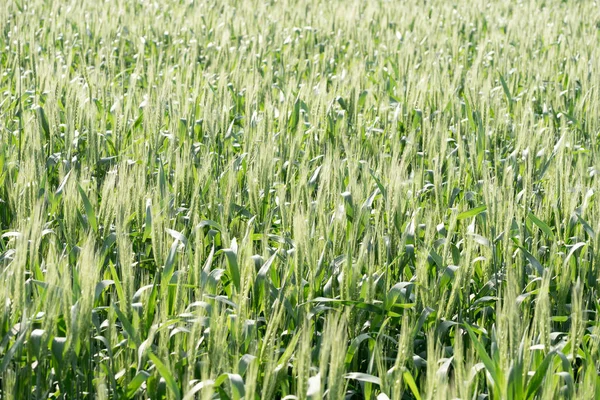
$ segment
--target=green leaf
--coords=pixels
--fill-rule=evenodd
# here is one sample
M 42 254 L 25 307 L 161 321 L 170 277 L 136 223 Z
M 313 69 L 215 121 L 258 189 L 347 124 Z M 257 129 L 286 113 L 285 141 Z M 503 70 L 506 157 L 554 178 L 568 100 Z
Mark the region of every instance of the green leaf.
M 165 229 L 165 231 L 174 238 L 172 239 L 179 240 L 185 246 L 187 246 L 187 238 L 181 233 L 172 229 L 167 229 L 169 228 Z
M 69 170 L 64 177 L 56 191 L 55 194 L 55 195 L 59 196 L 58 195 L 62 194 L 63 191 L 71 174 L 72 170 Z
M 210 220 L 202 220 L 197 226 L 197 228 L 211 227 L 221 232 L 224 231 L 223 227 L 219 224 L 214 221 Z
M 42 340 L 44 333 L 45 335 L 45 330 L 41 329 L 35 329 L 31 332 L 29 340 L 33 348 L 35 354 L 38 359 L 41 355 L 40 353 L 42 346 Z
M 239 400 L 245 396 L 245 385 L 243 379 L 240 375 L 231 373 L 223 373 L 215 380 L 214 385 L 218 387 L 222 385 L 226 380 L 229 380 L 232 392 L 232 396 L 234 400 Z
M 3 374 L 6 370 L 9 364 L 13 358 L 16 352 L 21 349 L 25 340 L 27 331 L 27 327 L 23 324 L 19 327 L 19 334 L 17 338 L 13 344 L 7 352 L 3 355 L 2 360 L 0 364 L 0 374 Z
M 241 280 L 239 267 L 237 258 L 237 254 L 231 249 L 225 249 L 223 251 L 226 257 L 228 265 L 228 271 L 230 276 L 237 291 L 239 292 L 241 288 Z
M 244 354 L 240 359 L 238 363 L 238 368 L 239 372 L 243 375 L 246 371 L 247 369 L 257 358 L 256 356 L 249 354 Z
M 347 368 L 352 361 L 353 358 L 356 352 L 359 348 L 362 342 L 366 340 L 373 341 L 374 343 L 374 340 L 369 333 L 363 333 L 352 340 L 348 349 L 346 353 L 345 362 Z
M 528 213 L 527 217 L 545 233 L 547 237 L 553 240 L 556 239 L 552 230 L 547 224 L 536 217 L 533 213 L 529 212 Z
M 321 172 L 322 165 L 319 165 L 315 170 L 312 175 L 308 182 L 309 187 L 315 187 L 318 181 L 320 170 Z
M 538 367 L 535 373 L 528 383 L 527 385 L 526 400 L 533 398 L 540 387 L 546 374 L 552 360 L 555 354 L 553 350 L 546 355 L 546 356 L 542 362 Z
M 276 257 L 279 250 L 276 250 L 272 256 L 263 264 L 257 274 L 256 278 L 257 282 L 264 282 L 264 281 L 268 275 L 271 266 L 273 262 Z
M 119 308 L 116 303 L 113 303 L 113 309 L 117 315 L 125 331 L 128 335 L 131 340 L 133 340 L 137 347 L 141 345 L 137 334 L 131 323 L 127 317 L 123 314 Z
M 174 378 L 167 367 L 163 364 L 157 356 L 150 351 L 148 351 L 148 357 L 151 359 L 159 373 L 165 381 L 169 389 L 177 400 L 181 400 L 181 394 L 178 386 Z
M 344 201 L 344 207 L 348 220 L 352 222 L 354 221 L 354 206 L 351 193 L 348 191 L 341 193 L 341 195 Z
M 109 260 L 109 268 L 113 282 L 114 282 L 117 293 L 118 299 L 121 305 L 127 304 L 122 285 L 113 262 Z
M 142 370 L 137 373 L 135 377 L 131 380 L 126 389 L 126 397 L 129 399 L 133 398 L 140 387 L 150 376 L 149 372 Z
M 347 306 L 352 306 L 364 310 L 380 314 L 384 314 L 385 310 L 381 307 L 377 305 L 370 303 L 359 301 L 345 300 L 329 298 L 321 297 L 317 297 L 310 302 L 329 303 L 339 304 Z M 395 304 L 395 306 L 403 308 L 410 308 L 415 304 Z
M 402 295 L 402 290 L 406 290 L 408 293 L 408 288 L 415 284 L 412 282 L 399 282 L 394 285 L 389 289 L 385 300 L 384 307 L 387 310 L 391 309 L 391 307 L 396 305 L 397 299 Z
M 212 386 L 216 383 L 212 380 L 208 380 L 195 384 L 190 391 L 184 396 L 183 400 L 190 400 L 195 399 L 195 394 L 201 390 L 206 387 Z
M 67 338 L 65 337 L 54 337 L 52 341 L 51 348 L 52 354 L 59 366 L 60 365 L 62 364 L 63 358 L 65 352 L 65 348 L 67 343 Z M 1 371 L 1 366 L 0 368 L 0 373 Z
M 166 259 L 161 279 L 164 284 L 168 284 L 169 283 L 174 271 L 175 263 L 177 254 L 177 250 L 179 245 L 179 241 L 175 240 L 172 244 Z
M 507 84 L 502 74 L 499 74 L 500 81 L 506 97 L 509 104 L 509 108 L 512 109 L 512 105 L 514 101 L 513 97 L 512 96 Z
M 461 220 L 477 216 L 479 214 L 487 210 L 487 206 L 486 205 L 483 205 L 479 206 L 458 214 L 457 219 Z
M 363 382 L 367 382 L 379 385 L 381 385 L 381 381 L 380 378 L 369 374 L 357 372 L 353 372 L 343 375 L 347 379 L 352 379 L 357 380 Z
M 50 130 L 48 121 L 44 110 L 40 105 L 35 108 L 41 130 L 44 135 L 45 139 L 48 141 L 50 138 Z
M 147 239 L 151 237 L 152 231 L 152 204 L 150 199 L 146 199 L 146 203 L 145 220 L 143 238 L 142 236 L 142 241 L 146 241 Z
M 88 223 L 94 232 L 98 233 L 98 226 L 95 213 L 93 208 L 86 194 L 80 185 L 78 183 L 78 190 L 84 204 L 84 207 L 87 218 Z
M 368 92 L 367 90 L 363 90 L 360 94 L 358 99 L 357 106 L 359 110 L 363 108 L 366 102 L 367 96 L 368 96 Z
M 576 214 L 578 219 L 584 228 L 584 229 L 589 236 L 593 239 L 595 239 L 596 235 L 594 231 L 590 225 L 578 214 Z
M 293 110 L 288 124 L 288 130 L 293 133 L 295 130 L 297 126 L 300 119 L 300 106 L 301 106 L 299 97 L 297 98 L 294 104 Z
M 588 243 L 582 242 L 578 242 L 572 246 L 568 254 L 563 263 L 563 266 L 566 266 L 569 261 L 575 252 L 581 248 L 583 248 Z
M 282 355 L 279 357 L 276 369 L 280 369 L 286 366 L 293 355 L 296 349 L 297 343 L 300 337 L 300 330 L 291 339 Z
M 403 373 L 403 377 L 404 381 L 410 389 L 412 393 L 416 400 L 421 400 L 421 399 L 418 388 L 414 379 L 410 371 L 406 370 Z
M 544 271 L 544 268 L 540 262 L 526 249 L 522 246 L 518 245 L 517 246 L 524 254 L 527 259 L 532 265 L 536 270 L 539 275 L 542 276 Z
M 116 283 L 112 280 L 103 280 L 96 285 L 94 298 L 94 302 L 98 301 L 98 300 L 106 288 Z
M 383 184 L 379 178 L 371 168 L 369 171 L 371 176 L 375 181 L 376 184 L 379 189 L 379 190 L 384 198 L 385 200 L 387 197 L 387 192 Z
M 490 357 L 484 347 L 478 339 L 472 329 L 468 324 L 463 324 L 463 326 L 468 333 L 475 347 L 477 354 L 483 363 L 485 367 L 492 379 L 495 390 L 498 392 L 497 395 L 501 395 L 501 390 L 500 390 L 502 382 L 501 371 L 497 367 L 494 361 Z

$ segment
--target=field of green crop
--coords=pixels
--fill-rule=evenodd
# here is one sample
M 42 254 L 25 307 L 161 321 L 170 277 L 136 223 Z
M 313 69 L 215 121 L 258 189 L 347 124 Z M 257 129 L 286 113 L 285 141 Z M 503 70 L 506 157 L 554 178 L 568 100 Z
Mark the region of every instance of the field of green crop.
M 600 8 L 594 1 L 298 0 L 3 0 L 0 11 L 0 399 L 471 399 L 600 399 L 600 81 Z

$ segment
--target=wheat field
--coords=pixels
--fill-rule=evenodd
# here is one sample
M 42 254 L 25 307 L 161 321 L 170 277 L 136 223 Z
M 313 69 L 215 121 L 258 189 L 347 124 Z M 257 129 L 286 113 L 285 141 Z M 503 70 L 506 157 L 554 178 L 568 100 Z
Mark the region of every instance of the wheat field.
M 492 399 L 600 399 L 600 242 L 600 177 L 600 7 L 595 1 L 289 0 L 4 0 L 0 7 L 0 399 Z

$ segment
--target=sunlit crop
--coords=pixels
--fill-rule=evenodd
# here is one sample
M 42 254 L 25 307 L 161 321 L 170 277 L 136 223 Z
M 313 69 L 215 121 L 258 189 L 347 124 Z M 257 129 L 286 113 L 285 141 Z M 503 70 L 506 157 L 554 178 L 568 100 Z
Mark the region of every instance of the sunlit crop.
M 12 399 L 494 399 L 600 399 L 600 242 L 600 177 L 600 7 L 593 1 L 562 1 L 206 0 L 3 0 L 0 5 L 0 399 Z

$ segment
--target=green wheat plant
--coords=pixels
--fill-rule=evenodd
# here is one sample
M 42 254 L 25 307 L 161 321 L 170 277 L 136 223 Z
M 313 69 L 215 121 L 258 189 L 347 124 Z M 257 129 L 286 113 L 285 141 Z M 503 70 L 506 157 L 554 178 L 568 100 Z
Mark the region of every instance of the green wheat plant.
M 466 1 L 168 0 L 6 0 L 0 3 L 0 399 L 377 399 L 600 399 L 600 199 L 600 7 L 595 1 Z

